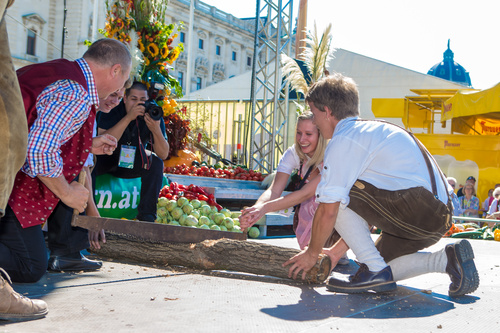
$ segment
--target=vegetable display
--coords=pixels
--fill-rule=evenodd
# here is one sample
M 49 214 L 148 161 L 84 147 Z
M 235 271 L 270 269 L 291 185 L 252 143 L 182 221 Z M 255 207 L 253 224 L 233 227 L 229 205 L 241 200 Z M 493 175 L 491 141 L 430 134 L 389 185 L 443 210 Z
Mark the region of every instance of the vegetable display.
M 216 203 L 213 195 L 205 192 L 202 188 L 192 184 L 188 186 L 183 185 L 173 182 L 161 190 L 157 207 L 157 218 L 155 222 L 165 224 L 223 231 L 242 232 L 238 219 L 239 213 L 233 213 Z
M 232 212 L 218 204 L 215 199 L 213 194 L 207 193 L 203 188 L 193 184 L 186 186 L 172 181 L 169 185 L 165 185 L 160 192 L 157 207 L 157 216 L 156 223 L 215 230 L 218 231 L 243 232 L 240 227 L 239 218 L 240 212 Z M 252 227 L 247 231 L 250 238 L 258 238 L 260 234 L 258 227 Z
M 188 186 L 176 183 L 177 182 L 172 182 L 168 185 L 166 185 L 160 190 L 159 198 L 165 198 L 169 200 L 173 200 L 177 201 L 180 197 L 184 197 L 186 199 L 190 201 L 195 199 L 201 202 L 204 202 L 210 206 L 215 206 L 219 212 L 223 207 L 216 203 L 215 198 L 213 194 L 209 194 L 202 188 L 196 185 L 192 184 Z
M 182 164 L 174 167 L 165 167 L 164 172 L 167 173 L 184 175 L 206 177 L 219 178 L 232 179 L 254 181 L 262 181 L 265 177 L 261 173 L 238 166 L 234 168 L 229 166 L 230 167 L 218 167 L 220 168 L 205 165 L 195 166 L 187 166 L 186 164 Z
M 500 241 L 500 226 L 496 225 L 491 228 L 487 225 L 482 227 L 475 223 L 453 223 L 451 228 L 447 232 L 444 236 L 454 238 L 458 238 L 479 239 Z

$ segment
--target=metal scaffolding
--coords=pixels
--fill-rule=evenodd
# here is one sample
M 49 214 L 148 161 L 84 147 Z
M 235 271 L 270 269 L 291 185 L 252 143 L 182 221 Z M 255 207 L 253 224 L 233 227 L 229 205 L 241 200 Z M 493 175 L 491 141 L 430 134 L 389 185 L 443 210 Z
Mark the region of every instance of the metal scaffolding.
M 289 89 L 282 79 L 280 69 L 280 53 L 290 54 L 292 47 L 292 24 L 293 0 L 286 1 L 280 0 L 256 0 L 256 23 L 252 73 L 251 97 L 252 105 L 251 111 L 249 164 L 249 168 L 271 173 L 277 164 L 287 145 L 286 126 L 289 106 L 288 97 Z

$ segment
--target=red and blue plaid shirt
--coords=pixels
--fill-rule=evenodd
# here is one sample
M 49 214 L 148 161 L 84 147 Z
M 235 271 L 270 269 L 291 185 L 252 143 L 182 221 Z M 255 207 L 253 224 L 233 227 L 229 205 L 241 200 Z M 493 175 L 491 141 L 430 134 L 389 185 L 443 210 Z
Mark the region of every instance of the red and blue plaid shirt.
M 92 105 L 98 106 L 99 100 L 93 75 L 86 61 L 82 58 L 76 60 L 83 72 L 88 86 L 88 91 L 77 82 L 67 79 L 57 81 L 46 87 L 37 99 L 36 107 L 38 116 L 29 131 L 26 161 L 21 170 L 32 177 L 40 176 L 57 178 L 62 174 L 63 166 L 63 161 L 60 155 L 60 147 L 72 137 L 83 125 L 89 115 Z

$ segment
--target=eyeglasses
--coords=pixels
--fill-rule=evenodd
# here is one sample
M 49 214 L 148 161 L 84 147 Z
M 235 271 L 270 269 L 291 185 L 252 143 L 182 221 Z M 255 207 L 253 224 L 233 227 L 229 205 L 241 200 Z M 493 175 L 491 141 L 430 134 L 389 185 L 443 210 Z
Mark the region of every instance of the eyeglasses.
M 453 188 L 455 188 L 456 184 L 451 184 L 450 182 L 450 186 Z

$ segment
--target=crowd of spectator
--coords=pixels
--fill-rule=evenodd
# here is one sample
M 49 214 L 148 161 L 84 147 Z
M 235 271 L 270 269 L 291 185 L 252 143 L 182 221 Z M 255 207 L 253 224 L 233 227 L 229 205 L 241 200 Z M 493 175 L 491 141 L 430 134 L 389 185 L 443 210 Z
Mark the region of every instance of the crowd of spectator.
M 470 176 L 465 180 L 465 185 L 455 192 L 457 185 L 457 180 L 451 176 L 446 179 L 454 191 L 453 194 L 454 216 L 479 217 L 490 219 L 500 219 L 500 183 L 496 184 L 493 189 L 489 189 L 487 197 L 481 204 L 477 196 L 475 188 L 476 180 L 474 176 Z

